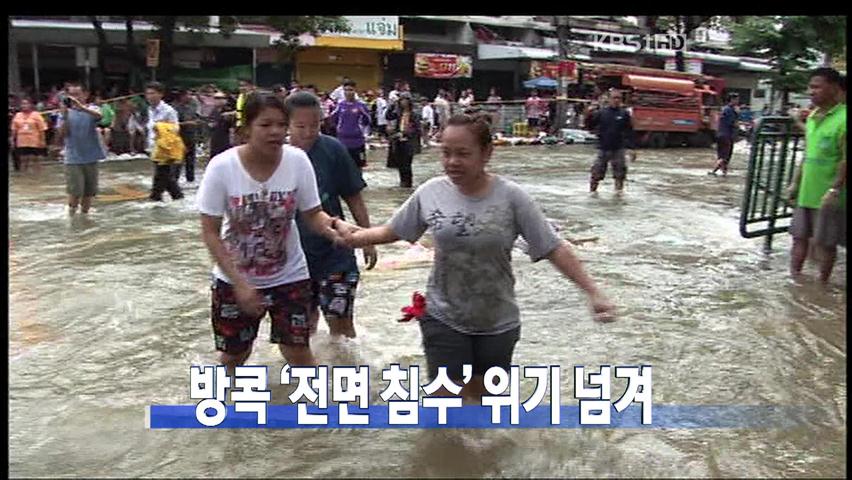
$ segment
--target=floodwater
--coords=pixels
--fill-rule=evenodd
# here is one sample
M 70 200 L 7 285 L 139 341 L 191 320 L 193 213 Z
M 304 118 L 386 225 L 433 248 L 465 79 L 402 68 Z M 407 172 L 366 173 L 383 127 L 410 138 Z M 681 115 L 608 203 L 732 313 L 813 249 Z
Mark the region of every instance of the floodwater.
M 150 165 L 144 161 L 103 164 L 100 178 L 103 197 L 92 216 L 69 219 L 63 208 L 64 181 L 61 166 L 49 166 L 38 180 L 14 175 L 10 182 L 10 474 L 14 476 L 267 477 L 482 476 L 565 477 L 759 477 L 776 476 L 843 477 L 846 473 L 846 252 L 842 248 L 831 285 L 815 285 L 816 265 L 805 266 L 809 281 L 795 283 L 787 273 L 789 237 L 779 236 L 769 257 L 762 253 L 762 239 L 744 240 L 737 231 L 745 155 L 736 155 L 729 178 L 707 177 L 713 155 L 710 150 L 644 150 L 633 164 L 624 197 L 615 197 L 609 178 L 595 198 L 586 191 L 593 146 L 499 148 L 491 162 L 493 170 L 522 184 L 569 238 L 593 240 L 575 247 L 586 267 L 618 305 L 620 317 L 614 324 L 592 322 L 582 293 L 544 261 L 533 265 L 520 251 L 513 255 L 523 326 L 514 361 L 520 365 L 562 365 L 561 403 L 573 405 L 572 365 L 654 365 L 654 405 L 773 405 L 814 407 L 819 414 L 793 427 L 752 429 L 340 430 L 146 430 L 145 407 L 152 404 L 189 404 L 189 365 L 217 363 L 209 318 L 209 256 L 200 239 L 193 186 L 184 200 L 157 205 L 133 198 L 150 187 Z M 416 324 L 397 324 L 399 308 L 409 303 L 412 291 L 424 289 L 430 264 L 402 243 L 379 247 L 380 266 L 363 274 L 356 308 L 357 340 L 332 342 L 323 324 L 313 343 L 321 363 L 370 365 L 372 404 L 378 396 L 380 370 L 392 363 L 425 365 Z M 406 197 L 380 151 L 371 151 L 366 200 L 374 223 L 385 221 Z M 283 363 L 276 347 L 268 343 L 269 323 L 264 321 L 251 361 L 278 371 Z M 415 158 L 415 182 L 422 182 L 440 172 L 435 149 Z M 288 403 L 285 387 L 272 386 L 273 403 Z

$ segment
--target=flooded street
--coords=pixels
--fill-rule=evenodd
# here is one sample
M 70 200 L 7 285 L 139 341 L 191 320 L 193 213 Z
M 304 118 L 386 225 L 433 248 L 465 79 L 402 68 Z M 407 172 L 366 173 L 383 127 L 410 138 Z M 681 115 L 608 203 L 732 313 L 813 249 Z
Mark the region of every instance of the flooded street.
M 639 150 L 622 199 L 615 196 L 610 174 L 595 197 L 588 194 L 588 171 L 596 151 L 591 145 L 497 148 L 490 168 L 522 185 L 561 228 L 562 237 L 597 239 L 574 247 L 588 270 L 618 306 L 619 321 L 604 325 L 592 322 L 584 295 L 545 261 L 534 264 L 517 249 L 513 258 L 523 325 L 514 360 L 518 365 L 562 365 L 562 404 L 575 405 L 572 366 L 653 364 L 654 405 L 768 405 L 813 407 L 820 413 L 794 428 L 740 429 L 353 430 L 146 430 L 145 406 L 189 404 L 189 365 L 217 363 L 209 317 L 211 260 L 202 242 L 193 186 L 182 201 L 154 204 L 138 199 L 151 185 L 151 165 L 145 161 L 101 163 L 101 194 L 93 215 L 67 218 L 62 166 L 48 166 L 38 180 L 13 174 L 10 183 L 10 472 L 12 476 L 236 477 L 563 476 L 838 477 L 846 476 L 846 249 L 840 249 L 831 285 L 817 286 L 815 264 L 805 264 L 806 283 L 795 283 L 788 274 L 790 238 L 779 234 L 770 257 L 762 253 L 763 239 L 744 240 L 737 229 L 747 156 L 736 153 L 728 178 L 706 176 L 715 156 L 710 149 Z M 392 363 L 425 365 L 417 325 L 395 322 L 414 290 L 425 290 L 430 264 L 402 243 L 378 247 L 379 266 L 363 273 L 356 306 L 357 340 L 332 342 L 323 323 L 313 344 L 320 363 L 371 366 L 371 403 L 377 403 L 382 369 Z M 385 221 L 410 193 L 397 188 L 397 171 L 384 169 L 385 150 L 370 151 L 365 198 L 374 224 Z M 270 383 L 276 383 L 283 361 L 276 346 L 268 343 L 269 323 L 265 320 L 249 364 L 270 365 Z M 436 148 L 414 158 L 414 180 L 418 184 L 441 172 Z M 284 387 L 272 385 L 272 403 L 289 403 Z M 613 382 L 613 395 L 620 395 L 625 385 Z

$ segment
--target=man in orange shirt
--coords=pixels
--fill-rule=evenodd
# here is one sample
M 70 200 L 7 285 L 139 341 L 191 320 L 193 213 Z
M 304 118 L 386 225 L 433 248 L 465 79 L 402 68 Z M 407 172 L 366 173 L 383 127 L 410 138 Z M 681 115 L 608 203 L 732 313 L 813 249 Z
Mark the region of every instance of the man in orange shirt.
M 21 111 L 14 116 L 12 123 L 12 133 L 16 150 L 21 162 L 21 171 L 26 172 L 32 163 L 37 172 L 41 171 L 39 158 L 46 153 L 46 134 L 47 126 L 41 114 L 33 109 L 33 102 L 25 97 L 21 102 Z

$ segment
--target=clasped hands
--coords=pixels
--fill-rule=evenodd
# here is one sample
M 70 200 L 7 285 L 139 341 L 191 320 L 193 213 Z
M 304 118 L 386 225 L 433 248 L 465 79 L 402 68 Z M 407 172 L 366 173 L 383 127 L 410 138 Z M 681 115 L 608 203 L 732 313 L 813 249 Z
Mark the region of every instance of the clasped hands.
M 335 246 L 349 249 L 362 248 L 367 269 L 368 270 L 372 269 L 377 264 L 377 252 L 375 246 L 371 245 L 360 245 L 356 233 L 365 229 L 359 226 L 349 223 L 337 218 L 333 218 L 327 233 L 328 238 L 332 241 Z

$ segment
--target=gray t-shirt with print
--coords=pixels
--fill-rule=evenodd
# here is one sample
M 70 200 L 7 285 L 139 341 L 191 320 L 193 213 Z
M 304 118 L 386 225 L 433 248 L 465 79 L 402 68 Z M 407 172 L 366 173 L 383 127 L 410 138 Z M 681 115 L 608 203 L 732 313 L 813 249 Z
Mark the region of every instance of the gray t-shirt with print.
M 520 316 L 514 289 L 515 280 L 511 266 L 511 255 L 514 242 L 520 234 L 529 245 L 529 255 L 534 262 L 546 257 L 561 244 L 561 240 L 534 201 L 518 184 L 495 175 L 490 193 L 478 198 L 466 196 L 446 177 L 435 178 L 421 185 L 393 216 L 389 223 L 396 235 L 410 242 L 416 242 L 427 229 L 431 230 L 435 240 L 435 254 L 426 294 L 428 314 L 458 331 L 468 334 L 499 334 L 520 326 Z

